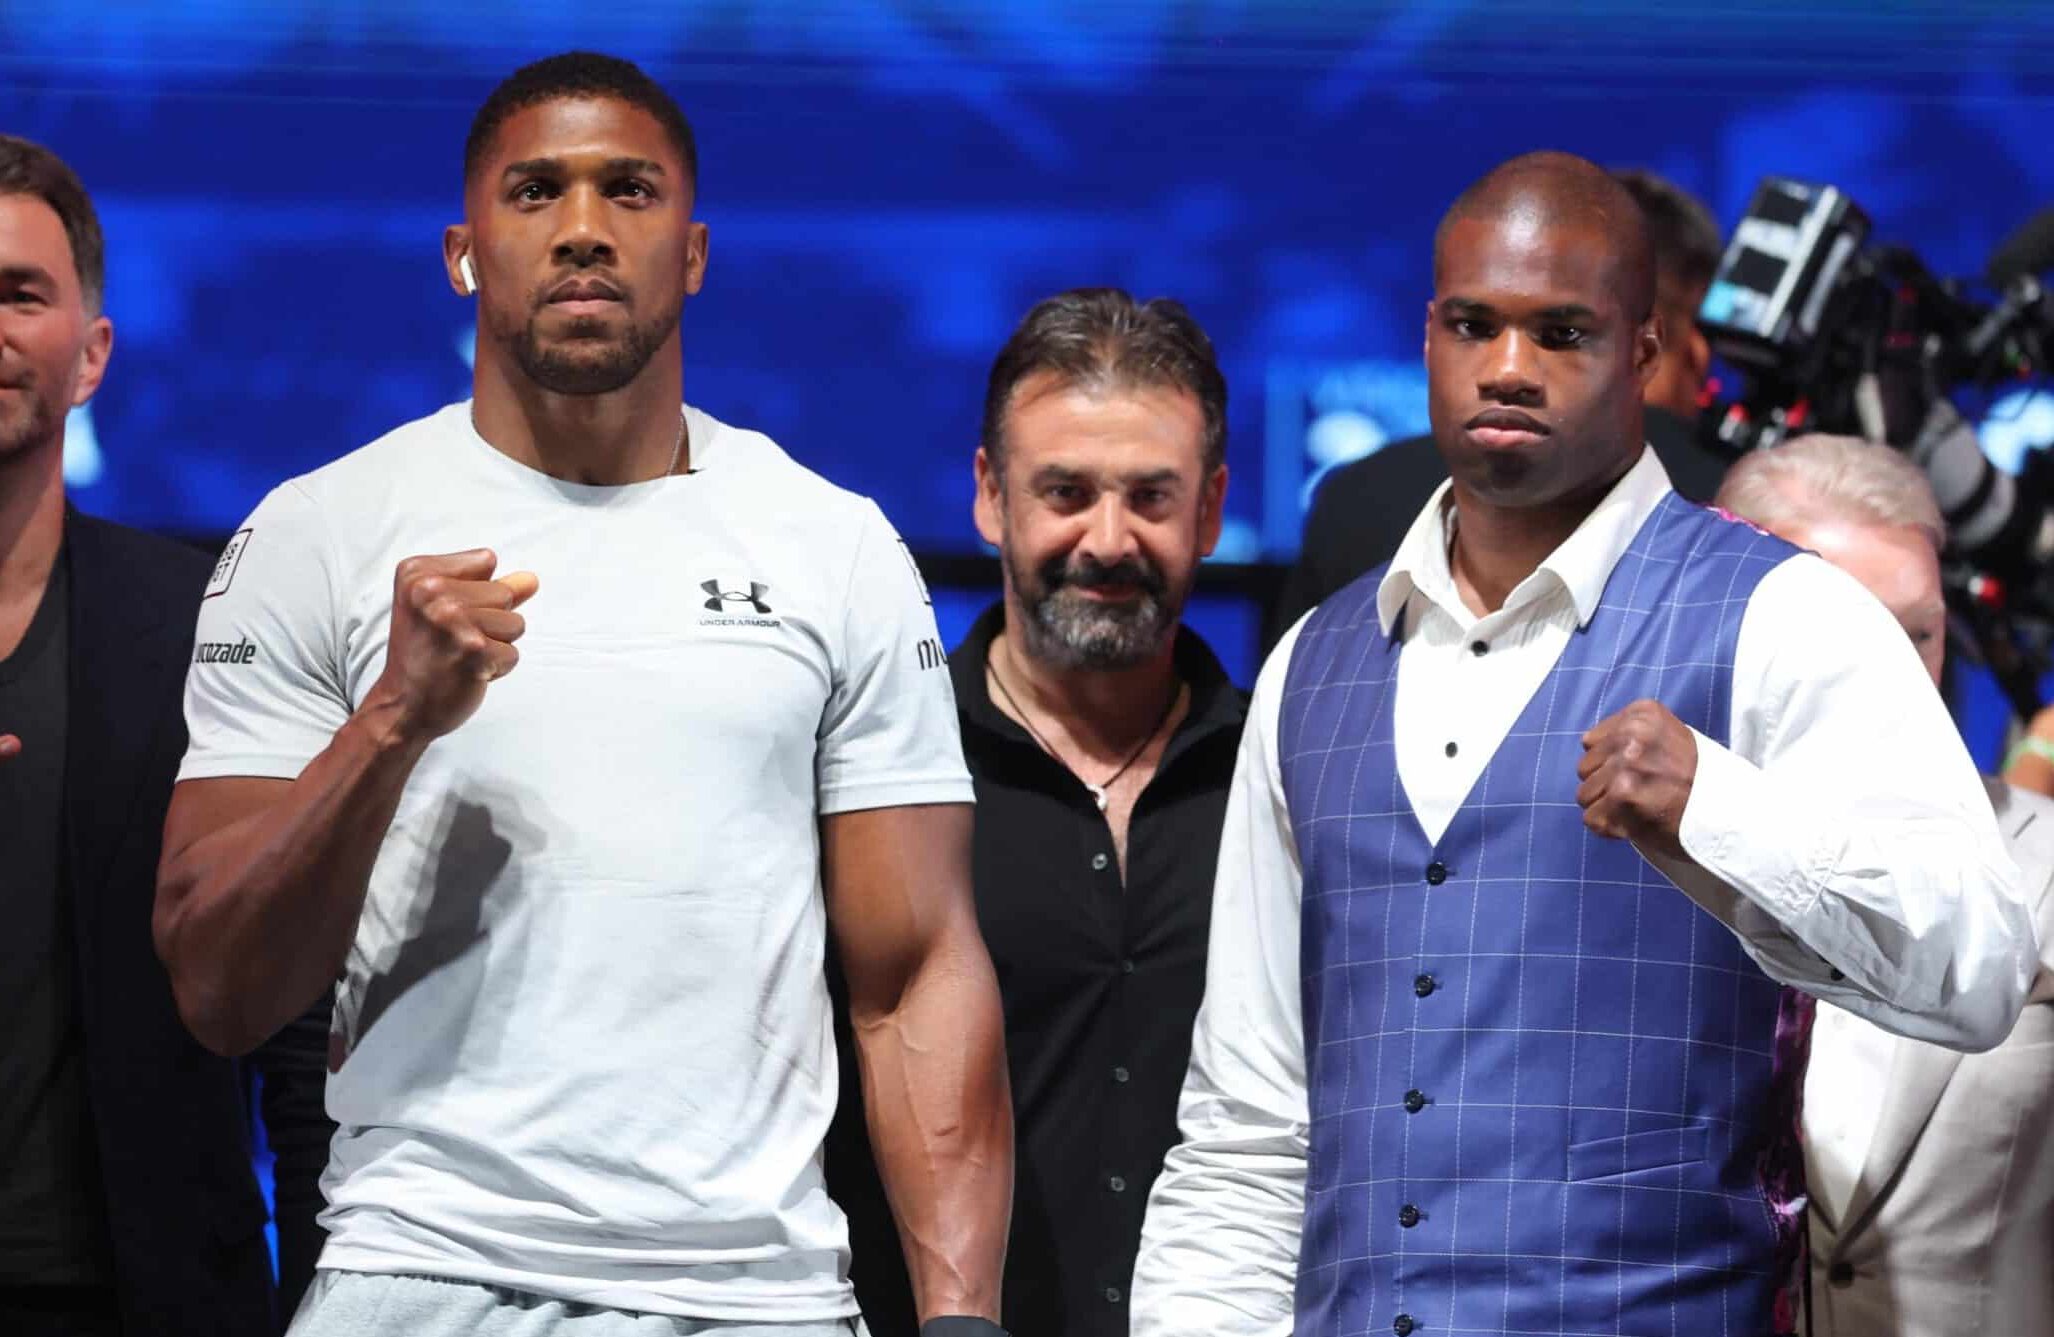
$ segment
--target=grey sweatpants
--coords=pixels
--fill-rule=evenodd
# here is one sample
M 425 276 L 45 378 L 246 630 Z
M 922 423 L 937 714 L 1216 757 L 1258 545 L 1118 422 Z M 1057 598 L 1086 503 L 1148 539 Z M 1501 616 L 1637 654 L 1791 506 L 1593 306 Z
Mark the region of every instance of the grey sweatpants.
M 860 1319 L 790 1324 L 702 1320 L 610 1309 L 466 1281 L 425 1277 L 321 1270 L 309 1288 L 290 1326 L 288 1337 L 869 1337 Z

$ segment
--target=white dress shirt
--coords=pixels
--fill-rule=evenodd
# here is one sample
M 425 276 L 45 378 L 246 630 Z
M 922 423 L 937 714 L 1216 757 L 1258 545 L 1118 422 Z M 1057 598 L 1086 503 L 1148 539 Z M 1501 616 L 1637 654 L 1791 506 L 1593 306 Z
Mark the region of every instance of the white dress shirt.
M 1696 734 L 1697 770 L 1680 826 L 1687 862 L 1648 856 L 1675 884 L 1729 927 L 1766 972 L 1894 1031 L 1963 1048 L 1987 1048 L 2004 1038 L 2024 1001 L 2038 944 L 1987 798 L 1951 720 L 1900 626 L 1854 579 L 1812 555 L 1799 555 L 1764 575 L 1744 611 L 1735 651 L 1730 748 Z M 1278 764 L 1279 703 L 1299 626 L 1272 653 L 1258 678 L 1229 800 L 1218 865 L 1207 982 L 1179 1113 L 1183 1142 L 1171 1151 L 1151 1196 L 1131 1297 L 1135 1337 L 1284 1337 L 1289 1333 L 1304 1190 L 1308 1116 L 1299 971 L 1301 874 Z M 1396 676 L 1395 749 L 1399 778 L 1427 835 L 1438 838 L 1576 629 L 1592 617 L 1611 571 L 1670 484 L 1649 450 L 1578 529 L 1490 615 L 1476 617 L 1459 598 L 1448 564 L 1451 505 L 1445 483 L 1410 530 L 1377 592 L 1385 632 L 1403 610 L 1407 629 Z

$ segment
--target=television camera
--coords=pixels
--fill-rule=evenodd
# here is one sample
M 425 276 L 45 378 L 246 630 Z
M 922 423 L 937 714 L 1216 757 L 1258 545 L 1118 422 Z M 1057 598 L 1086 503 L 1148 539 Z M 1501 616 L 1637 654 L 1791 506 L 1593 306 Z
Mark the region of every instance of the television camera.
M 1992 255 L 1981 283 L 1937 278 L 1910 250 L 1870 244 L 1869 216 L 1839 188 L 1773 176 L 1764 178 L 1728 243 L 1699 312 L 1700 326 L 1714 349 L 1744 380 L 1744 393 L 1706 413 L 1702 429 L 1731 452 L 1773 447 L 1806 430 L 1847 433 L 1900 448 L 1926 471 L 1951 531 L 1944 565 L 1950 611 L 1972 654 L 1990 667 L 2020 717 L 2029 718 L 2041 705 L 2038 683 L 2054 662 L 2054 451 L 2030 450 L 2017 477 L 1997 468 L 1983 453 L 1969 418 L 1996 390 L 2044 375 L 2054 348 L 2054 298 L 2040 276 L 2054 266 L 2054 209 L 2044 210 L 2014 232 Z

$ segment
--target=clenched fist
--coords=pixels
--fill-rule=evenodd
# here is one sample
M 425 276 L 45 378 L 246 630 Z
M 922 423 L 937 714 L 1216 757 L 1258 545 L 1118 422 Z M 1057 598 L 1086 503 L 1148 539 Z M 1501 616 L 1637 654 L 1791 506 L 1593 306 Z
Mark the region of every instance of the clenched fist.
M 407 558 L 397 566 L 385 668 L 365 701 L 386 713 L 402 736 L 433 739 L 453 731 L 474 713 L 482 701 L 487 684 L 513 670 L 519 657 L 513 643 L 525 632 L 525 619 L 515 610 L 538 590 L 539 580 L 524 570 L 492 579 L 497 560 L 491 550 L 479 549 L 461 553 Z
M 1679 860 L 1686 859 L 1680 840 L 1680 823 L 1692 789 L 1697 762 L 1696 740 L 1690 729 L 1657 701 L 1641 699 L 1599 723 L 1581 738 L 1586 752 L 1577 770 L 1582 783 L 1576 794 L 1587 827 L 1601 836 L 1623 839 Z
M 19 738 L 12 734 L 0 734 L 0 760 L 6 760 L 19 753 L 21 749 L 21 744 Z

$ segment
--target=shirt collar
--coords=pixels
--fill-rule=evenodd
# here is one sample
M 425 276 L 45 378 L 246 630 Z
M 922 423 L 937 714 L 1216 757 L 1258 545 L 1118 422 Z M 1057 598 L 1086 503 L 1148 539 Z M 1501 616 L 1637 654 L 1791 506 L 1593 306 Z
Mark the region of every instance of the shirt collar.
M 1635 463 L 1583 521 L 1505 601 L 1508 609 L 1530 602 L 1550 585 L 1566 589 L 1576 608 L 1578 625 L 1586 625 L 1594 614 L 1612 570 L 1656 506 L 1672 489 L 1666 471 L 1652 448 L 1645 448 Z M 1456 591 L 1448 559 L 1453 505 L 1450 482 L 1443 482 L 1408 530 L 1377 590 L 1377 612 L 1382 630 L 1388 637 L 1410 598 L 1417 592 L 1466 620 L 1469 616 Z

